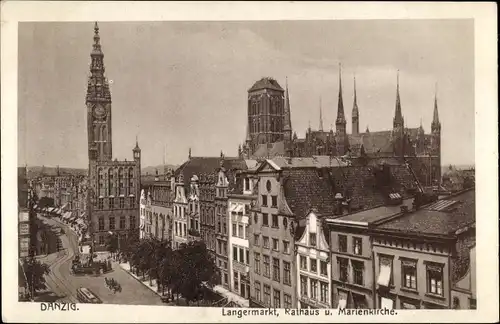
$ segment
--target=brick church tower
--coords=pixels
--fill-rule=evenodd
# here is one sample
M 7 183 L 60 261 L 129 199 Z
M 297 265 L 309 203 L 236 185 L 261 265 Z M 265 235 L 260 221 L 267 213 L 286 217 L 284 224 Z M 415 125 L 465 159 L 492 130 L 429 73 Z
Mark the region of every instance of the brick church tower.
M 252 152 L 255 150 L 256 145 L 274 143 L 284 141 L 286 135 L 291 137 L 291 126 L 285 117 L 284 90 L 277 81 L 271 78 L 262 78 L 253 85 L 248 91 L 248 113 L 247 144 Z

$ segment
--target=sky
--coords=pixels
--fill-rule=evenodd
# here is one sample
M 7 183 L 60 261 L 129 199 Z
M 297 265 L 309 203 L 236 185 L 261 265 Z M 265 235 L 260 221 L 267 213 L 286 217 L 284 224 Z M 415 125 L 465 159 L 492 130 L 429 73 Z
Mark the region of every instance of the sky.
M 237 156 L 237 146 L 245 140 L 248 89 L 261 77 L 273 77 L 284 87 L 287 78 L 290 96 L 292 127 L 299 137 L 303 137 L 309 124 L 314 129 L 318 129 L 320 98 L 322 103 L 324 129 L 335 128 L 339 81 L 339 63 L 342 63 L 342 87 L 348 134 L 351 130 L 351 113 L 353 102 L 353 80 L 355 75 L 361 131 L 368 126 L 371 131 L 391 129 L 395 106 L 397 73 L 399 69 L 401 105 L 406 127 L 418 127 L 421 121 L 426 133 L 430 132 L 435 94 L 437 94 L 442 132 L 442 164 L 474 164 L 474 26 L 471 20 L 326 20 L 319 21 L 167 22 L 99 22 L 107 78 L 111 80 L 113 157 L 120 160 L 131 159 L 136 136 L 142 151 L 142 166 L 158 165 L 163 162 L 166 148 L 166 163 L 179 164 L 187 160 L 190 147 L 193 156 L 219 156 L 221 149 L 226 156 Z M 23 22 L 19 24 L 18 65 L 18 164 L 85 168 L 88 164 L 85 97 L 95 22 Z

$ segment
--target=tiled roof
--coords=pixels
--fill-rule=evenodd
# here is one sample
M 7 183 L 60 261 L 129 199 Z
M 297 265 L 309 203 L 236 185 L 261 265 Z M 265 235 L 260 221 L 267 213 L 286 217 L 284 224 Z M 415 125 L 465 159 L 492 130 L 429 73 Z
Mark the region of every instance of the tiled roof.
M 431 204 L 416 211 L 401 216 L 381 224 L 378 228 L 406 232 L 423 233 L 439 235 L 445 235 L 452 234 L 466 226 L 471 225 L 475 223 L 475 190 L 471 189 L 455 196 L 447 197 L 446 200 L 453 200 L 458 202 L 440 211 L 433 210 L 432 208 L 436 203 Z
M 278 167 L 283 168 L 305 168 L 310 167 L 317 168 L 328 167 L 332 167 L 347 166 L 347 163 L 339 159 L 333 157 L 327 156 L 314 156 L 310 157 L 302 157 L 304 158 L 296 157 L 292 158 L 282 157 L 276 157 L 271 159 Z
M 264 89 L 271 89 L 280 91 L 284 91 L 284 90 L 275 79 L 267 77 L 265 77 L 255 82 L 253 86 L 247 91 L 249 92 Z
M 273 158 L 279 156 L 284 156 L 285 154 L 285 147 L 284 142 L 280 141 L 282 142 L 278 142 L 266 144 L 261 144 L 257 145 L 257 147 L 253 155 L 256 158 Z
M 362 145 L 364 146 L 365 153 L 369 154 L 378 153 L 392 153 L 393 149 L 391 141 L 391 131 L 381 131 L 377 132 L 361 133 L 357 135 L 348 134 L 349 141 L 349 145 L 357 149 Z
M 381 206 L 365 210 L 344 216 L 336 218 L 336 221 L 351 222 L 360 222 L 370 224 L 384 219 L 397 214 L 401 212 L 401 206 L 407 206 L 410 210 L 414 199 L 405 199 L 402 205 L 394 206 Z
M 318 215 L 324 215 L 333 214 L 335 205 L 334 193 L 329 177 L 320 177 L 316 169 L 288 169 L 283 172 L 284 178 L 284 192 L 287 203 L 291 210 L 297 218 L 304 218 L 311 209 L 315 209 Z

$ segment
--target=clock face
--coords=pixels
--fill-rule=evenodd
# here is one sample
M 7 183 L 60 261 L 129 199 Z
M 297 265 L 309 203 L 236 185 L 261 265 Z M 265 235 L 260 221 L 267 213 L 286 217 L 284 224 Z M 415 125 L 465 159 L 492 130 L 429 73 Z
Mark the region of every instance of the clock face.
M 94 115 L 99 118 L 105 117 L 106 111 L 102 105 L 98 104 L 97 104 L 93 106 L 94 111 Z

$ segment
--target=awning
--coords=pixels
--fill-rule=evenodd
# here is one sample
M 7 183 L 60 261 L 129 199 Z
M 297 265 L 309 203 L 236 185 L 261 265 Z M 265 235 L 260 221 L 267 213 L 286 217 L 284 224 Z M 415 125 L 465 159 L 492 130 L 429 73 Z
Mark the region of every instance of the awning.
M 391 274 L 391 265 L 389 264 L 381 264 L 380 266 L 380 270 L 377 282 L 378 285 L 388 287 L 389 285 Z
M 237 204 L 231 211 L 231 212 L 238 213 L 242 212 L 244 207 L 243 205 L 239 204 Z
M 382 297 L 381 300 L 381 309 L 393 309 L 393 305 L 394 301 L 391 299 L 386 298 Z
M 400 194 L 398 193 L 390 193 L 389 196 L 391 199 L 400 199 L 402 198 Z

